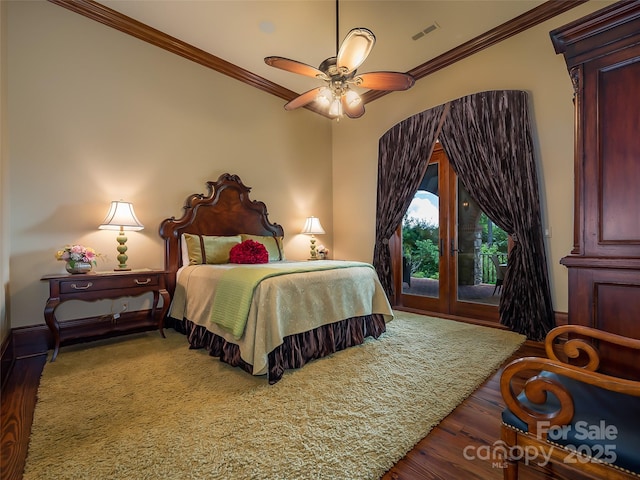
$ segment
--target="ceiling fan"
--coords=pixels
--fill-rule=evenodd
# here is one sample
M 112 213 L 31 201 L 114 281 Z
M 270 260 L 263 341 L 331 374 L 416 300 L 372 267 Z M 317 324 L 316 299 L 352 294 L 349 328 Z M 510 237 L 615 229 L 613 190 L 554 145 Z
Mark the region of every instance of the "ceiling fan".
M 336 56 L 328 58 L 322 62 L 318 68 L 293 60 L 277 56 L 265 57 L 265 63 L 276 68 L 322 80 L 326 84 L 303 93 L 286 104 L 284 108 L 289 111 L 306 105 L 315 101 L 319 108 L 326 112 L 330 117 L 339 119 L 343 114 L 350 118 L 360 118 L 364 113 L 364 102 L 353 86 L 374 90 L 395 91 L 406 90 L 414 86 L 415 80 L 410 74 L 395 72 L 383 71 L 358 74 L 357 70 L 367 58 L 375 43 L 375 35 L 369 29 L 361 27 L 350 30 L 339 47 L 339 6 L 336 0 Z

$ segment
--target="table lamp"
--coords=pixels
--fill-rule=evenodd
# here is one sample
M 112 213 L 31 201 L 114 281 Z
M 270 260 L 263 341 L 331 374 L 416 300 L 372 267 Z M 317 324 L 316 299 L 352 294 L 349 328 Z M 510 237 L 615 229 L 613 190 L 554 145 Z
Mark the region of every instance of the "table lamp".
M 124 233 L 125 230 L 130 231 L 138 231 L 144 228 L 134 213 L 133 205 L 131 203 L 122 201 L 112 201 L 109 211 L 103 222 L 98 228 L 110 230 L 120 230 L 117 239 L 118 245 L 117 250 L 119 253 L 117 257 L 119 264 L 114 270 L 119 271 L 128 271 L 132 269 L 126 265 L 128 258 L 126 254 L 127 248 L 126 244 L 127 238 Z
M 315 234 L 326 234 L 318 218 L 313 216 L 307 218 L 305 224 L 301 233 L 311 235 L 310 244 L 310 256 L 309 260 L 318 260 L 315 242 L 316 244 Z

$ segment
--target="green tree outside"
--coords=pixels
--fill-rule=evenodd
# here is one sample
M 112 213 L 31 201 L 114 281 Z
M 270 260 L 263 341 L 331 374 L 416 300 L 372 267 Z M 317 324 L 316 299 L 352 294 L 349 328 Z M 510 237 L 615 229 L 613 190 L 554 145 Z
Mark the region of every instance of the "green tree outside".
M 430 223 L 423 219 L 419 219 L 405 215 L 403 222 L 403 228 L 402 232 L 403 240 L 403 252 L 409 263 L 411 270 L 411 276 L 417 278 L 425 278 L 438 279 L 439 275 L 439 251 L 438 247 L 439 239 L 439 227 Z
M 439 227 L 425 220 L 405 215 L 403 219 L 402 235 L 403 241 L 403 254 L 409 263 L 412 277 L 435 279 L 439 279 Z M 486 214 L 482 213 L 478 220 L 478 225 L 481 229 L 482 242 L 479 253 L 485 255 L 499 254 L 506 255 L 508 251 L 508 236 L 506 232 L 490 221 Z

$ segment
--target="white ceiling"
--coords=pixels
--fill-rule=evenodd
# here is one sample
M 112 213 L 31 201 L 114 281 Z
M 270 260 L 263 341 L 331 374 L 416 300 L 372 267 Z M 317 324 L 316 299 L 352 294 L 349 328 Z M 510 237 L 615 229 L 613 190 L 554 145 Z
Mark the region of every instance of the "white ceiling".
M 276 69 L 265 64 L 263 59 L 267 56 L 282 56 L 317 67 L 323 60 L 336 54 L 336 1 L 329 0 L 98 0 L 104 5 L 300 94 L 319 85 L 317 80 Z M 381 70 L 405 72 L 543 3 L 543 0 L 339 0 L 339 38 L 340 44 L 351 27 L 367 27 L 377 36 L 376 46 L 358 72 L 362 73 Z M 414 35 L 434 23 L 440 27 L 416 41 L 412 39 Z

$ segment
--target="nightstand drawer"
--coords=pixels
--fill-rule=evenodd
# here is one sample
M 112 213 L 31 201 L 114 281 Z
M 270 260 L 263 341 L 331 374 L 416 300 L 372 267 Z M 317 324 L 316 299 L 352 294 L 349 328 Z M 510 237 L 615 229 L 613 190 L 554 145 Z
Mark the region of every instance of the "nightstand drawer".
M 111 277 L 104 275 L 87 275 L 77 278 L 60 281 L 60 293 L 65 294 L 81 292 L 92 292 L 96 291 L 133 288 L 143 286 L 158 286 L 160 282 L 159 278 L 159 274 L 130 274 Z

